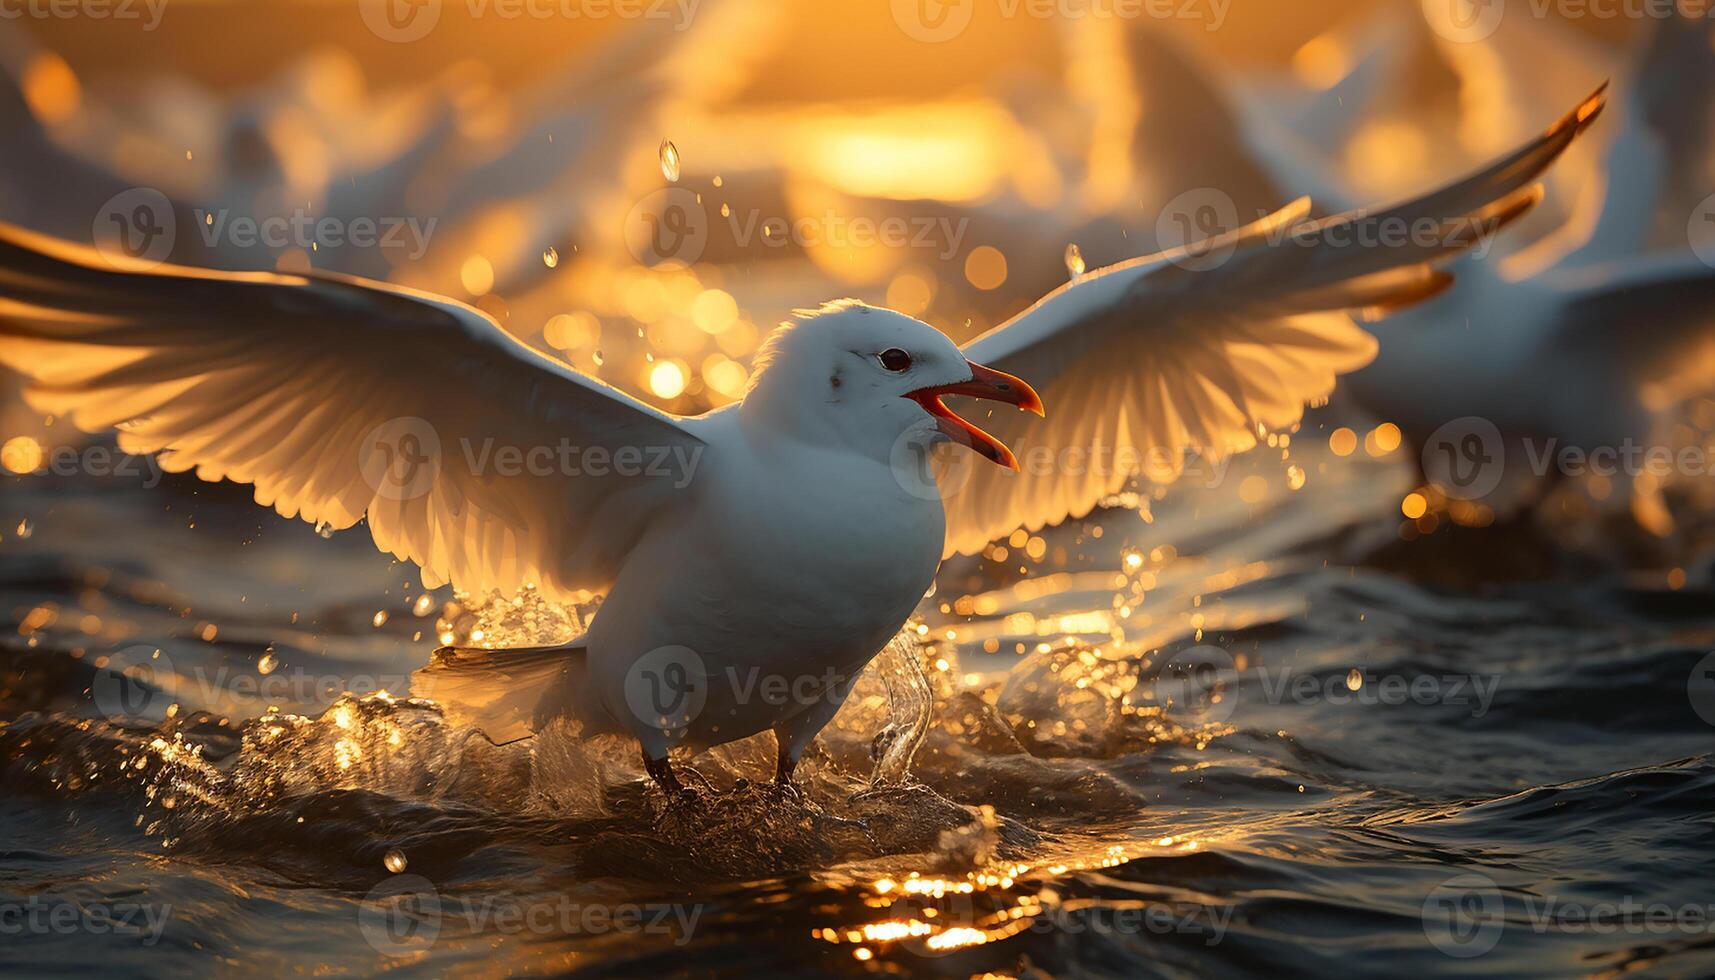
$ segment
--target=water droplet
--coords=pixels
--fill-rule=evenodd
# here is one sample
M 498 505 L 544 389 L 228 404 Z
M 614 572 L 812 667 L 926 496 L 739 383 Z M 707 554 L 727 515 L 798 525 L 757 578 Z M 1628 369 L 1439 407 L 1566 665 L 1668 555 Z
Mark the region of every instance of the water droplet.
M 1352 668 L 1349 672 L 1346 679 L 1346 685 L 1350 691 L 1357 691 L 1362 687 L 1363 679 L 1361 672 L 1356 668 Z
M 1306 479 L 1306 474 L 1304 470 L 1296 464 L 1290 464 L 1287 469 L 1287 480 L 1289 488 L 1293 490 L 1301 489 L 1305 485 Z
M 315 533 L 322 538 L 327 539 L 331 538 L 334 532 L 329 523 L 322 521 L 315 524 Z
M 1077 244 L 1072 242 L 1066 248 L 1064 258 L 1066 267 L 1071 278 L 1075 280 L 1083 275 L 1086 269 L 1085 261 Z
M 435 603 L 433 597 L 426 593 L 418 597 L 413 608 L 414 616 L 421 617 L 428 615 L 434 609 Z
M 592 353 L 592 359 L 595 365 L 600 366 L 604 363 L 604 357 L 603 353 L 599 348 Z
M 559 260 L 559 256 L 556 250 L 551 246 L 543 250 L 542 257 L 543 263 L 547 268 L 552 269 L 556 267 Z
M 375 613 L 372 619 L 372 623 L 376 628 L 380 628 L 388 621 L 389 615 L 386 610 L 380 610 Z
M 267 675 L 275 671 L 279 667 L 279 662 L 275 652 L 275 648 L 270 643 L 257 663 L 257 669 L 260 674 Z
M 28 539 L 33 533 L 33 526 L 29 520 L 25 519 L 19 522 L 16 528 L 16 535 L 21 539 Z
M 408 864 L 406 856 L 403 851 L 397 848 L 390 848 L 384 856 L 384 865 L 390 873 L 398 874 L 406 870 Z
M 677 182 L 681 175 L 681 163 L 678 150 L 671 140 L 664 140 L 660 147 L 659 156 L 661 171 L 664 177 L 670 182 Z
M 723 178 L 719 175 L 713 176 L 712 182 L 714 187 L 719 188 L 723 186 Z
M 722 203 L 720 211 L 722 217 L 730 217 L 731 213 L 730 205 L 726 203 Z

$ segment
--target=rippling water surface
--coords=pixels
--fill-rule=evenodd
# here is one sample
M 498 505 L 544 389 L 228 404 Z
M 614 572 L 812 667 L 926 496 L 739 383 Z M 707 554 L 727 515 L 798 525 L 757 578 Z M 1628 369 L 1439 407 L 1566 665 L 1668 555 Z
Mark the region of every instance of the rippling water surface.
M 878 663 L 804 766 L 805 799 L 771 793 L 772 736 L 713 751 L 692 763 L 707 782 L 701 810 L 668 809 L 643 783 L 631 745 L 553 733 L 499 748 L 402 695 L 442 633 L 548 637 L 572 623 L 534 603 L 460 607 L 372 549 L 361 530 L 327 538 L 255 508 L 241 491 L 171 479 L 148 491 L 125 479 L 12 478 L 0 500 L 0 607 L 9 618 L 0 669 L 0 965 L 30 973 L 82 971 L 470 975 L 497 972 L 1145 975 L 1390 973 L 1707 975 L 1715 970 L 1715 870 L 1715 697 L 1696 680 L 1715 633 L 1706 562 L 1668 579 L 1598 572 L 1531 533 L 1495 527 L 1400 541 L 1399 501 L 1410 485 L 1399 462 L 1328 458 L 1293 447 L 1300 474 L 1262 453 L 1238 462 L 1216 488 L 1189 482 L 947 568 L 910 629 Z

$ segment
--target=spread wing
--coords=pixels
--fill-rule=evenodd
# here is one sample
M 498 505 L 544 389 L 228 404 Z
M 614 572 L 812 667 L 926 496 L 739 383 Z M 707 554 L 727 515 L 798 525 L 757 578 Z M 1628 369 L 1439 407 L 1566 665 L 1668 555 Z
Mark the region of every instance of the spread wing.
M 965 347 L 969 359 L 1020 376 L 1037 388 L 1049 410 L 1045 422 L 1010 411 L 974 420 L 1015 449 L 1022 472 L 976 466 L 967 479 L 944 481 L 948 526 L 946 553 L 973 553 L 1020 525 L 1033 530 L 1087 513 L 1138 474 L 1165 481 L 1179 475 L 1188 451 L 1213 459 L 1253 447 L 1261 429 L 1281 429 L 1298 421 L 1306 404 L 1327 397 L 1337 377 L 1371 360 L 1376 340 L 1351 319 L 1353 310 L 1376 315 L 1435 296 L 1451 284 L 1452 276 L 1435 262 L 1482 243 L 1542 198 L 1536 179 L 1600 112 L 1604 95 L 1599 91 L 1540 137 L 1471 177 L 1395 207 L 1310 221 L 1306 199 L 1243 229 L 1173 252 L 1123 263 L 1078 279 Z
M 530 349 L 478 311 L 447 300 L 348 277 L 221 273 L 164 266 L 148 271 L 115 267 L 93 251 L 0 226 L 0 361 L 28 377 L 26 396 L 37 410 L 66 417 L 87 432 L 116 427 L 126 451 L 157 454 L 166 470 L 253 484 L 257 501 L 286 515 L 343 529 L 365 518 L 378 547 L 422 566 L 426 587 L 449 580 L 468 590 L 513 590 L 533 582 L 553 597 L 570 598 L 605 588 L 646 520 L 687 484 L 703 444 L 678 421 Z

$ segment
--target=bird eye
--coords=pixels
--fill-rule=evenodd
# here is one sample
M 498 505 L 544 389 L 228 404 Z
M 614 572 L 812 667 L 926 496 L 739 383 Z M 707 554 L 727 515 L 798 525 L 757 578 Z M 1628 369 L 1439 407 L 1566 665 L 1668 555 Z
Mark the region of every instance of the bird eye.
M 908 370 L 912 364 L 912 359 L 908 353 L 898 348 L 890 348 L 877 355 L 880 363 L 887 370 L 898 373 Z

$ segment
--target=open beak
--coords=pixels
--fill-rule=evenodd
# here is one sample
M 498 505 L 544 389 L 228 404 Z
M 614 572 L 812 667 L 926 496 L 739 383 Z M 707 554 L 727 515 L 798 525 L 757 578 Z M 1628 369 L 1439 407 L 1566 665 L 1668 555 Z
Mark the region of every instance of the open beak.
M 952 412 L 942 401 L 945 395 L 960 395 L 1007 403 L 1040 416 L 1045 416 L 1043 404 L 1038 394 L 1024 381 L 1014 376 L 968 361 L 972 377 L 968 381 L 919 389 L 904 396 L 917 402 L 937 421 L 938 429 L 953 441 L 969 448 L 995 463 L 1016 471 L 1019 467 L 1016 457 L 1005 445 L 975 425 Z

